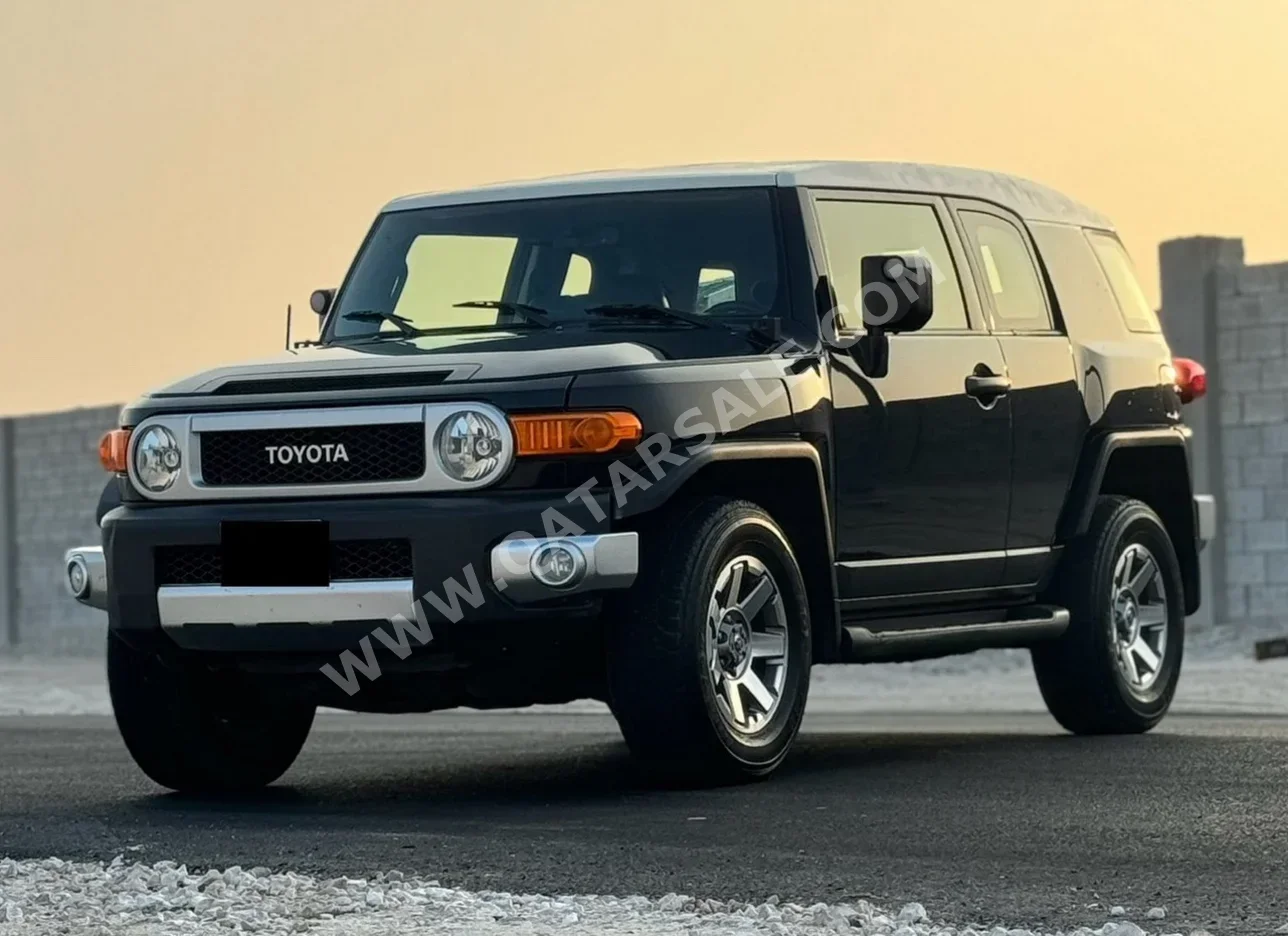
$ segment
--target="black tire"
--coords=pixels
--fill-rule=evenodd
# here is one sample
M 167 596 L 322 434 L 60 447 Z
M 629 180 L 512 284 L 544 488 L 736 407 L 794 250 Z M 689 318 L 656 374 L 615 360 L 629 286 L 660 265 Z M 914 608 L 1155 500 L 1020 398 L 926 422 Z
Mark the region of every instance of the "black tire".
M 155 655 L 133 647 L 109 631 L 107 654 L 108 686 L 118 728 L 133 759 L 148 777 L 165 788 L 190 793 L 222 793 L 252 791 L 274 782 L 292 765 L 308 736 L 316 707 L 267 696 L 253 685 L 241 680 L 215 680 L 204 672 L 173 667 Z
M 804 582 L 786 535 L 766 512 L 750 502 L 711 497 L 677 506 L 642 535 L 641 574 L 634 587 L 616 604 L 608 622 L 608 681 L 611 707 L 632 753 L 645 762 L 660 780 L 703 783 L 731 782 L 767 776 L 783 761 L 799 729 L 808 694 L 811 653 L 810 624 Z M 758 710 L 763 722 L 754 731 L 738 732 L 729 721 L 728 692 L 743 693 L 723 686 L 720 703 L 709 670 L 707 612 L 719 574 L 739 557 L 750 557 L 751 593 L 769 571 L 774 594 L 762 614 L 786 621 L 781 643 L 786 649 L 778 701 L 771 711 Z M 742 714 L 753 713 L 757 705 L 752 701 Z
M 1068 608 L 1072 616 L 1069 628 L 1059 640 L 1034 646 L 1032 657 L 1039 687 L 1050 712 L 1065 729 L 1078 734 L 1125 734 L 1146 732 L 1160 722 L 1170 706 L 1180 676 L 1184 635 L 1184 603 L 1182 579 L 1174 548 L 1160 518 L 1144 502 L 1120 496 L 1099 497 L 1088 532 L 1069 546 L 1051 588 L 1050 601 Z M 1146 548 L 1156 561 L 1158 578 L 1164 591 L 1158 603 L 1166 608 L 1165 645 L 1153 683 L 1145 690 L 1135 689 L 1120 667 L 1115 648 L 1117 629 L 1112 602 L 1114 569 L 1126 550 L 1137 543 Z

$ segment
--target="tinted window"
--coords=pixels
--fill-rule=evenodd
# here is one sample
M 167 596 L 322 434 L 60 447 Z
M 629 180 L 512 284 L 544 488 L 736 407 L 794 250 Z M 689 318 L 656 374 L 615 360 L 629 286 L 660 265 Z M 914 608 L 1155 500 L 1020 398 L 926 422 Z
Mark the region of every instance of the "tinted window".
M 1063 224 L 1029 222 L 1028 226 L 1052 282 L 1065 323 L 1071 336 L 1120 336 L 1123 329 L 1123 319 L 1108 281 L 1081 228 Z
M 517 317 L 506 309 L 460 309 L 459 302 L 516 302 L 543 309 L 550 318 L 569 325 L 625 328 L 633 320 L 590 315 L 586 310 L 599 306 L 652 306 L 700 313 L 703 270 L 735 278 L 740 308 L 720 310 L 722 321 L 751 323 L 768 314 L 790 319 L 780 268 L 779 242 L 772 196 L 768 189 L 741 188 L 611 194 L 423 208 L 384 213 L 378 220 L 337 301 L 337 310 L 330 320 L 330 337 L 363 337 L 382 328 L 377 315 L 346 318 L 351 313 L 397 312 L 418 329 L 511 328 Z
M 1141 289 L 1131 259 L 1117 237 L 1099 232 L 1087 232 L 1087 236 L 1110 284 L 1125 322 L 1129 330 L 1139 332 L 1159 333 L 1161 329 L 1158 319 Z
M 929 258 L 933 277 L 934 314 L 926 329 L 967 329 L 968 323 L 960 284 L 950 250 L 934 209 L 929 205 L 856 201 L 825 200 L 817 202 L 817 212 L 826 254 L 830 280 L 843 313 L 838 319 L 842 328 L 857 328 L 860 323 L 860 264 L 864 256 L 898 253 L 919 253 Z
M 992 298 L 995 328 L 1002 331 L 1044 331 L 1052 328 L 1043 288 L 1023 236 L 1013 224 L 994 216 L 978 212 L 965 211 L 960 213 L 980 265 L 983 292 Z

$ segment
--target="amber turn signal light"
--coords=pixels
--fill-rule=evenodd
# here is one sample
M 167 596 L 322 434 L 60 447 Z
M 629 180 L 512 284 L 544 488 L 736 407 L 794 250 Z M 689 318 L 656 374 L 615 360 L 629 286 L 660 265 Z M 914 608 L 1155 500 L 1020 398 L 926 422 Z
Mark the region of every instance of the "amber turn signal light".
M 1177 357 L 1173 359 L 1173 366 L 1176 375 L 1175 382 L 1181 402 L 1185 404 L 1189 403 L 1204 396 L 1207 390 L 1207 378 L 1205 368 L 1195 360 Z
M 128 445 L 131 433 L 130 429 L 113 429 L 105 434 L 99 442 L 99 455 L 102 466 L 107 471 L 117 473 L 126 473 L 128 465 L 127 459 Z
M 603 453 L 635 444 L 642 436 L 642 424 L 633 413 L 616 411 L 549 414 L 517 415 L 509 417 L 517 440 L 517 456 L 568 454 L 588 454 Z

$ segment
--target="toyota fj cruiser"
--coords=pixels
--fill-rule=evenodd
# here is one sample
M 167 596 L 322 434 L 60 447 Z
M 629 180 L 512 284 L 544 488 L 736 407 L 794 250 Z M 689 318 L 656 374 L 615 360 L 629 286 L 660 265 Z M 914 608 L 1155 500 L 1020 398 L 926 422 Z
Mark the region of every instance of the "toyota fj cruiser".
M 811 664 L 903 661 L 996 647 L 1027 647 L 1052 715 L 1074 733 L 1146 732 L 1168 711 L 1181 668 L 1184 618 L 1200 606 L 1199 551 L 1215 520 L 1212 499 L 1193 496 L 1182 404 L 1205 389 L 1201 367 L 1173 357 L 1109 220 L 1054 191 L 1001 174 L 901 164 L 797 163 L 594 174 L 398 199 L 379 214 L 339 290 L 314 293 L 321 335 L 270 361 L 204 372 L 130 403 L 99 452 L 112 477 L 99 508 L 102 545 L 68 552 L 67 582 L 76 598 L 108 611 L 107 666 L 116 719 L 131 754 L 156 783 L 180 790 L 246 789 L 275 781 L 297 757 L 319 705 L 379 713 L 604 700 L 633 752 L 662 775 L 733 778 L 766 775 L 782 762 L 803 719 Z

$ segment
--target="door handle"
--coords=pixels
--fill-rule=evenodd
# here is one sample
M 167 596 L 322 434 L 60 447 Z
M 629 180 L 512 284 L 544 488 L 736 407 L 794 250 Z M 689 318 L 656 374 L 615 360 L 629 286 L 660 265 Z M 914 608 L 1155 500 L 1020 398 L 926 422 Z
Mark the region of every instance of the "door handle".
M 965 392 L 982 403 L 990 403 L 1007 394 L 1011 388 L 1012 382 L 1010 378 L 1000 375 L 973 373 L 965 378 Z

